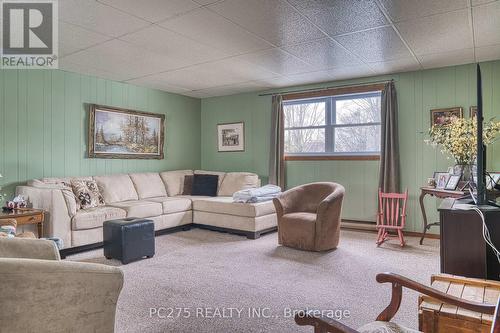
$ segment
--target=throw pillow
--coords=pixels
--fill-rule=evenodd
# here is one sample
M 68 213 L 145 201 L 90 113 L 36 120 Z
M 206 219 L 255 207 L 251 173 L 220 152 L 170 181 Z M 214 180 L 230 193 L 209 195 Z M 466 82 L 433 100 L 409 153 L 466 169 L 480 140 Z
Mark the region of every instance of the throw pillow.
M 186 175 L 184 178 L 183 190 L 182 195 L 191 195 L 192 191 L 193 184 L 193 180 L 194 176 L 192 175 Z
M 90 208 L 101 206 L 105 204 L 104 200 L 95 181 L 93 180 L 72 180 L 71 184 L 73 192 L 75 195 L 77 202 L 81 209 L 85 209 Z
M 191 195 L 196 196 L 213 196 L 213 197 L 217 196 L 218 182 L 219 175 L 199 174 L 195 174 L 193 180 L 192 190 Z

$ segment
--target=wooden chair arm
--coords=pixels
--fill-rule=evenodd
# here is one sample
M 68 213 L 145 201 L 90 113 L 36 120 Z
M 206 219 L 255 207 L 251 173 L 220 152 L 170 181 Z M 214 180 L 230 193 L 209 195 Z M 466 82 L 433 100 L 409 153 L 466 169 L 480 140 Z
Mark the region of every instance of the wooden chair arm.
M 479 303 L 462 299 L 454 296 L 449 295 L 440 291 L 394 273 L 381 273 L 376 276 L 377 283 L 392 283 L 392 292 L 390 304 L 379 314 L 376 320 L 379 321 L 390 321 L 397 312 L 400 306 L 402 297 L 402 287 L 405 287 L 431 297 L 442 302 L 453 305 L 454 305 L 471 311 L 494 315 L 496 306 L 487 304 Z
M 305 311 L 301 311 L 295 315 L 295 322 L 300 326 L 314 326 L 314 333 L 326 333 L 328 332 L 333 333 L 359 333 L 359 331 L 353 329 L 343 324 L 338 321 L 328 317 L 319 315 L 315 316 Z

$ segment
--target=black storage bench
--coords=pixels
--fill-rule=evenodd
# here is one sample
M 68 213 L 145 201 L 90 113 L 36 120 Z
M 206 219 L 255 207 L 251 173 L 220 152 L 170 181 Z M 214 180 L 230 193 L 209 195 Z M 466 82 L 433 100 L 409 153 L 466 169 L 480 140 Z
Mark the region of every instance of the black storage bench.
M 118 259 L 124 264 L 128 264 L 129 262 L 147 257 L 148 258 L 153 257 L 155 250 L 155 239 L 154 224 L 152 220 L 135 218 L 131 217 L 127 218 L 105 221 L 103 225 L 104 256 L 108 259 Z

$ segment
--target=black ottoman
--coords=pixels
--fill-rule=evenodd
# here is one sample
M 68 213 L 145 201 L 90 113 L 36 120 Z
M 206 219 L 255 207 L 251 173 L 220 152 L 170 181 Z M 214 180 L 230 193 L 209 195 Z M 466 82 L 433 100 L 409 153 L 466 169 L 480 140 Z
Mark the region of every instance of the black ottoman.
M 124 264 L 146 257 L 151 258 L 155 252 L 154 225 L 153 221 L 146 219 L 142 219 L 130 217 L 128 218 L 105 221 L 103 225 L 104 256 L 108 259 L 114 258 L 120 260 Z

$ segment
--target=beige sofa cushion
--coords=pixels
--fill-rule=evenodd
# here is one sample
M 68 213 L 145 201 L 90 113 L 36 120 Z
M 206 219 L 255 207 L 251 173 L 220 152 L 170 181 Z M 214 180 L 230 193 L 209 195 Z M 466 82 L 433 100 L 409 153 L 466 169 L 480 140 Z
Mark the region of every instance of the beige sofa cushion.
M 148 198 L 147 201 L 151 201 L 161 203 L 163 208 L 163 214 L 167 214 L 179 212 L 187 211 L 192 209 L 192 201 L 186 198 L 166 197 L 157 197 L 155 198 Z
M 122 209 L 114 207 L 104 206 L 92 208 L 79 210 L 72 219 L 71 223 L 72 225 L 72 230 L 82 230 L 87 229 L 98 228 L 102 227 L 104 221 L 109 220 L 122 218 L 126 217 L 126 211 Z
M 241 172 L 229 172 L 224 176 L 223 181 L 219 188 L 218 193 L 219 196 L 232 196 L 236 192 L 245 189 L 258 187 L 259 183 L 259 179 L 257 175 L 253 173 Z
M 195 169 L 194 174 L 203 174 L 218 175 L 218 188 L 219 190 L 226 174 L 225 172 L 213 171 L 200 170 L 196 170 Z
M 184 177 L 187 175 L 193 175 L 193 170 L 177 170 L 175 171 L 170 171 L 160 172 L 160 176 L 164 183 L 168 194 L 168 196 L 174 196 L 182 194 L 184 181 Z
M 163 214 L 163 208 L 161 203 L 154 202 L 145 200 L 135 200 L 131 201 L 118 202 L 110 204 L 111 206 L 116 207 L 123 209 L 127 212 L 127 217 L 132 217 L 143 218 L 157 216 Z
M 107 204 L 112 203 L 130 200 L 138 200 L 138 196 L 133 183 L 129 175 L 125 174 L 115 174 L 117 175 L 97 176 L 94 177 L 104 198 L 104 199 Z
M 239 216 L 254 217 L 266 215 L 275 213 L 274 205 L 272 201 L 268 201 L 259 203 L 237 203 L 233 202 L 231 197 L 219 197 L 198 199 L 193 196 L 193 211 L 200 211 L 223 214 Z
M 135 173 L 129 175 L 134 185 L 138 195 L 138 199 L 142 199 L 156 197 L 166 196 L 167 194 L 165 186 L 163 182 L 158 173 Z

